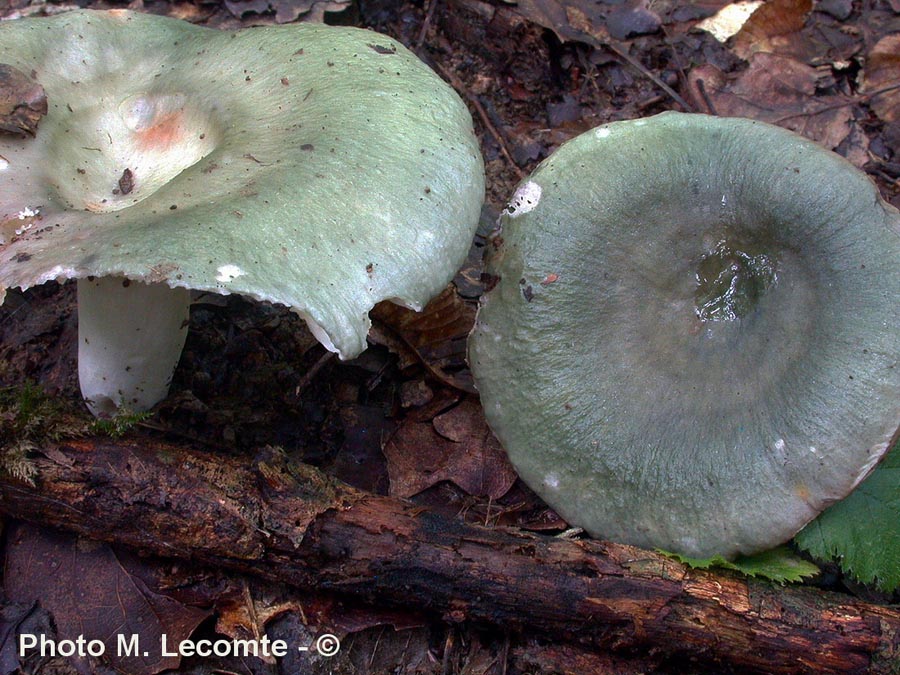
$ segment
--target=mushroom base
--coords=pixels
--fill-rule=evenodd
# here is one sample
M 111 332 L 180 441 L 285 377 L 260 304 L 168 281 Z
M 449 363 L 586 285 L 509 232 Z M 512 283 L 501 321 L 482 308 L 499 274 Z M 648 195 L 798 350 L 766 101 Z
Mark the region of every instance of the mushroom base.
M 142 411 L 149 409 L 168 394 L 170 382 L 185 342 L 189 320 L 190 292 L 186 289 L 169 287 L 163 284 L 146 284 L 114 276 L 78 280 L 78 361 L 81 392 L 91 413 L 98 417 L 112 416 L 121 410 Z

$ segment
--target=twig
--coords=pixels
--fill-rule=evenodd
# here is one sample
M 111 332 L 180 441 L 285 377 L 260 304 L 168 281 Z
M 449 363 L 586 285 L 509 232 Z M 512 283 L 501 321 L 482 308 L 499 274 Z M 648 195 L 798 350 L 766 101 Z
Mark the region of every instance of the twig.
M 624 60 L 644 76 L 649 79 L 666 93 L 687 112 L 693 111 L 693 107 L 682 97 L 668 85 L 645 67 L 640 62 L 625 51 L 613 43 L 609 42 L 600 42 L 598 43 Z
M 501 671 L 501 675 L 507 675 L 507 672 L 509 663 L 510 641 L 509 633 L 505 633 L 504 642 L 501 657 L 502 662 Z
M 661 25 L 661 30 L 665 41 L 671 51 L 673 60 L 677 69 L 680 83 L 687 85 L 688 81 L 688 77 L 684 63 L 675 43 L 665 25 Z M 691 110 L 696 110 L 696 106 L 692 106 Z
M 508 150 L 504 139 L 491 121 L 484 108 L 476 96 L 470 93 L 463 83 L 455 74 L 441 66 L 442 65 L 434 61 L 433 65 L 451 84 L 457 92 L 464 96 L 473 106 L 481 119 L 487 130 L 498 144 L 500 151 L 516 174 L 519 180 L 524 179 L 525 174 L 520 167 L 516 164 Z
M 452 662 L 451 660 L 455 645 L 454 636 L 455 628 L 449 628 L 447 634 L 444 646 L 441 671 L 442 675 L 450 675 L 452 668 Z
M 426 15 L 415 43 L 415 51 L 420 50 L 426 38 L 427 32 L 431 24 L 435 10 L 439 0 L 430 0 L 426 14 Z
M 643 113 L 643 111 L 664 101 L 666 97 L 661 94 L 651 96 L 651 97 L 642 101 L 637 104 L 637 109 Z
M 714 115 L 718 115 L 715 107 L 706 89 L 704 80 L 698 78 L 696 81 L 697 90 L 698 90 L 710 114 Z
M 876 175 L 893 188 L 900 187 L 900 179 L 889 174 L 889 173 L 878 167 L 872 167 L 870 168 L 866 168 L 866 172 L 872 175 Z
M 862 100 L 870 101 L 872 99 L 880 95 L 894 91 L 900 89 L 900 83 L 892 85 L 861 95 Z
M 326 351 L 310 368 L 299 380 L 295 389 L 295 395 L 298 396 L 310 385 L 312 381 L 319 372 L 335 355 L 334 352 Z
M 834 110 L 852 106 L 855 101 L 849 100 L 842 100 L 836 103 L 827 104 L 812 110 L 804 110 L 787 115 L 780 116 L 772 122 L 778 124 L 789 120 L 799 118 L 806 118 L 810 117 Z

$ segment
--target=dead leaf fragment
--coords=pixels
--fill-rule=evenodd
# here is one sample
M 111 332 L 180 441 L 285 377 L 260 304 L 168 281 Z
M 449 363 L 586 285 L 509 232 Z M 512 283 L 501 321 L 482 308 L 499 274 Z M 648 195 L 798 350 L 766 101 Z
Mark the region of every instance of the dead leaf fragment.
M 853 99 L 840 96 L 817 96 L 816 92 L 820 74 L 818 70 L 791 58 L 763 52 L 751 55 L 749 66 L 732 81 L 721 70 L 711 65 L 701 65 L 690 72 L 688 79 L 689 87 L 700 108 L 706 107 L 706 111 L 723 116 L 745 117 L 778 125 L 796 132 L 830 149 L 837 147 L 850 135 Z
M 552 30 L 562 42 L 575 41 L 596 45 L 607 42 L 610 37 L 606 25 L 606 18 L 598 3 L 581 0 L 577 0 L 569 2 L 561 0 L 519 0 L 516 4 L 515 11 L 526 19 L 543 27 Z
M 449 285 L 419 313 L 388 302 L 380 303 L 372 310 L 372 317 L 386 324 L 398 333 L 414 348 L 430 347 L 468 334 L 474 322 L 475 308 L 459 299 L 453 286 Z
M 448 385 L 473 394 L 475 389 L 468 371 L 464 370 L 466 339 L 474 323 L 475 307 L 459 298 L 454 286 L 450 284 L 419 313 L 388 302 L 380 303 L 369 313 L 375 323 L 369 337 L 401 355 L 401 369 L 417 361 L 423 364 L 436 379 Z
M 659 30 L 662 22 L 658 14 L 647 7 L 645 3 L 639 0 L 635 2 L 629 2 L 625 4 L 616 6 L 607 17 L 606 23 L 609 34 L 615 39 L 624 40 L 635 36 L 651 34 Z
M 391 626 L 398 631 L 421 627 L 427 624 L 427 619 L 416 612 L 408 609 L 398 610 L 386 607 L 359 606 L 339 600 L 331 595 L 312 595 L 304 601 L 303 610 L 307 625 L 317 626 L 344 635 L 349 635 L 380 626 Z
M 873 111 L 885 122 L 894 122 L 900 119 L 900 70 L 900 33 L 894 33 L 883 38 L 877 42 L 869 53 L 866 60 L 863 81 L 866 94 L 870 96 L 870 105 Z
M 725 6 L 714 15 L 699 22 L 695 27 L 710 33 L 720 42 L 724 42 L 739 32 L 752 14 L 763 4 L 763 0 L 743 0 Z
M 22 524 L 12 528 L 9 535 L 4 571 L 7 597 L 12 601 L 29 605 L 37 602 L 53 615 L 60 639 L 74 640 L 83 634 L 85 640 L 102 640 L 106 645 L 106 656 L 113 668 L 135 675 L 150 675 L 179 666 L 180 657 L 160 655 L 161 636 L 165 634 L 170 645 L 188 638 L 200 622 L 208 616 L 208 612 L 184 605 L 167 596 L 152 592 L 139 577 L 126 571 L 111 548 L 103 543 L 85 546 L 74 536 L 48 532 L 34 526 Z M 141 652 L 148 655 L 128 655 L 118 647 L 120 634 L 126 641 L 137 634 Z
M 35 136 L 40 119 L 48 112 L 47 99 L 43 87 L 26 74 L 7 64 L 0 64 L 0 131 L 20 136 Z
M 734 37 L 733 50 L 740 58 L 748 59 L 754 54 L 760 52 L 780 53 L 782 49 L 797 41 L 797 34 L 801 31 L 812 8 L 812 0 L 770 0 L 756 9 Z
M 385 445 L 384 452 L 387 459 L 391 495 L 410 497 L 442 481 L 452 481 L 470 495 L 498 499 L 506 493 L 516 480 L 516 474 L 499 443 L 488 428 L 477 400 L 473 398 L 467 398 L 454 408 L 436 417 L 430 422 L 415 422 L 407 420 Z
M 134 187 L 134 174 L 130 168 L 126 168 L 118 181 L 118 189 L 120 194 L 125 195 L 130 194 Z
M 283 598 L 273 597 L 271 591 L 263 585 L 249 582 L 243 579 L 230 588 L 216 600 L 216 631 L 235 640 L 261 640 L 270 621 L 287 612 L 304 612 L 300 603 L 294 596 L 288 595 Z M 265 663 L 274 664 L 276 659 L 270 654 L 265 654 L 260 657 Z

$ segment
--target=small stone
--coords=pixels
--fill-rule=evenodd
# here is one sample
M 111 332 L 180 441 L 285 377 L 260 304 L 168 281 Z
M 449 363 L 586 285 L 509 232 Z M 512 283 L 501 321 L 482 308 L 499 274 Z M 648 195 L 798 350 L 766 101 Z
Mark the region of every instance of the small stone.
M 570 94 L 565 94 L 562 101 L 557 103 L 547 103 L 547 109 L 548 119 L 551 127 L 559 127 L 566 123 L 576 122 L 581 119 L 582 115 L 581 107 L 576 98 Z
M 828 14 L 837 19 L 842 21 L 847 19 L 851 14 L 853 9 L 852 0 L 822 0 L 815 5 L 817 10 Z
M 420 407 L 430 402 L 434 396 L 432 389 L 425 383 L 423 379 L 409 381 L 403 382 L 400 387 L 400 403 L 403 408 Z
M 644 7 L 622 6 L 613 10 L 607 18 L 607 27 L 611 36 L 617 39 L 626 39 L 630 37 L 655 33 L 661 27 L 661 19 L 656 13 Z

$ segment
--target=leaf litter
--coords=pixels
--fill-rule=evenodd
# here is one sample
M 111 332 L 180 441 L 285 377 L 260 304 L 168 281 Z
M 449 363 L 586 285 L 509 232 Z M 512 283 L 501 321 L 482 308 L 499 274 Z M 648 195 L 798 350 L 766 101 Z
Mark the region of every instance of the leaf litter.
M 107 545 L 80 540 L 76 536 L 48 532 L 30 524 L 13 526 L 9 532 L 4 565 L 7 598 L 12 602 L 30 606 L 37 602 L 52 614 L 60 640 L 75 640 L 82 634 L 85 640 L 101 640 L 106 646 L 105 652 L 112 666 L 132 675 L 151 675 L 180 666 L 180 657 L 162 655 L 159 648 L 161 637 L 165 634 L 171 646 L 189 637 L 194 630 L 209 614 L 206 610 L 185 605 L 167 596 L 152 592 L 138 576 L 129 573 L 118 561 L 115 552 Z M 148 657 L 137 653 L 131 655 L 118 644 L 118 636 L 138 635 L 142 651 L 146 649 Z
M 499 443 L 488 428 L 477 400 L 468 396 L 454 408 L 438 415 L 429 421 L 407 421 L 385 444 L 384 453 L 387 460 L 391 494 L 400 497 L 411 497 L 442 481 L 451 481 L 471 495 L 496 500 L 504 496 L 516 481 L 516 474 Z
M 847 8 L 839 1 L 773 0 L 726 44 L 696 29 L 697 23 L 729 4 L 723 0 L 711 0 L 683 5 L 633 2 L 617 5 L 575 0 L 528 0 L 512 5 L 482 3 L 477 0 L 441 0 L 431 20 L 416 6 L 400 12 L 375 1 L 359 4 L 363 24 L 390 33 L 411 47 L 418 43 L 477 102 L 485 116 L 477 119 L 489 177 L 488 206 L 498 213 L 519 178 L 565 140 L 596 124 L 676 108 L 764 119 L 801 132 L 873 172 L 889 199 L 900 196 L 900 131 L 898 125 L 900 66 L 900 0 L 873 7 Z M 206 434 L 213 444 L 237 449 L 285 441 L 293 451 L 371 483 L 372 490 L 414 495 L 448 484 L 480 499 L 502 499 L 511 505 L 489 522 L 554 531 L 566 525 L 516 482 L 485 425 L 464 364 L 464 338 L 473 308 L 450 289 L 439 301 L 444 308 L 422 317 L 393 308 L 375 318 L 373 355 L 349 364 L 329 364 L 294 397 L 265 398 L 272 381 L 290 382 L 319 356 L 310 346 L 298 349 L 286 335 L 291 318 L 232 303 L 231 310 L 250 319 L 225 321 L 201 312 L 207 331 L 199 331 L 177 376 L 185 406 L 164 408 L 158 421 L 163 429 L 187 435 Z M 0 373 L 6 384 L 23 375 L 36 375 L 54 389 L 75 396 L 72 350 L 72 320 L 62 327 L 55 302 L 71 307 L 71 289 L 27 294 L 26 332 L 18 335 L 5 308 L 0 308 L 3 358 L 15 366 Z M 181 3 L 166 10 L 193 20 L 232 27 L 241 19 L 256 23 L 279 22 L 323 12 L 323 3 L 250 1 L 219 8 Z M 241 591 L 229 611 L 222 595 L 223 634 L 239 634 L 300 616 L 301 608 L 264 599 L 265 590 L 250 588 L 250 605 Z M 896 500 L 877 470 L 860 498 L 884 506 L 885 541 L 900 540 Z M 361 617 L 347 626 L 348 633 L 380 630 L 377 617 Z M 885 578 L 856 561 L 851 569 L 863 579 Z M 106 551 L 93 564 L 115 568 L 121 564 Z M 322 614 L 337 622 L 347 609 L 335 605 Z M 371 663 L 389 636 L 376 632 Z M 239 396 L 252 372 L 250 406 Z M 231 347 L 223 358 L 208 356 L 225 346 Z M 293 424 L 271 411 L 286 409 Z M 823 544 L 823 557 L 841 552 Z M 497 135 L 487 133 L 482 120 L 489 120 Z M 376 472 L 384 471 L 390 481 L 387 488 Z M 425 670 L 429 659 L 414 661 Z

